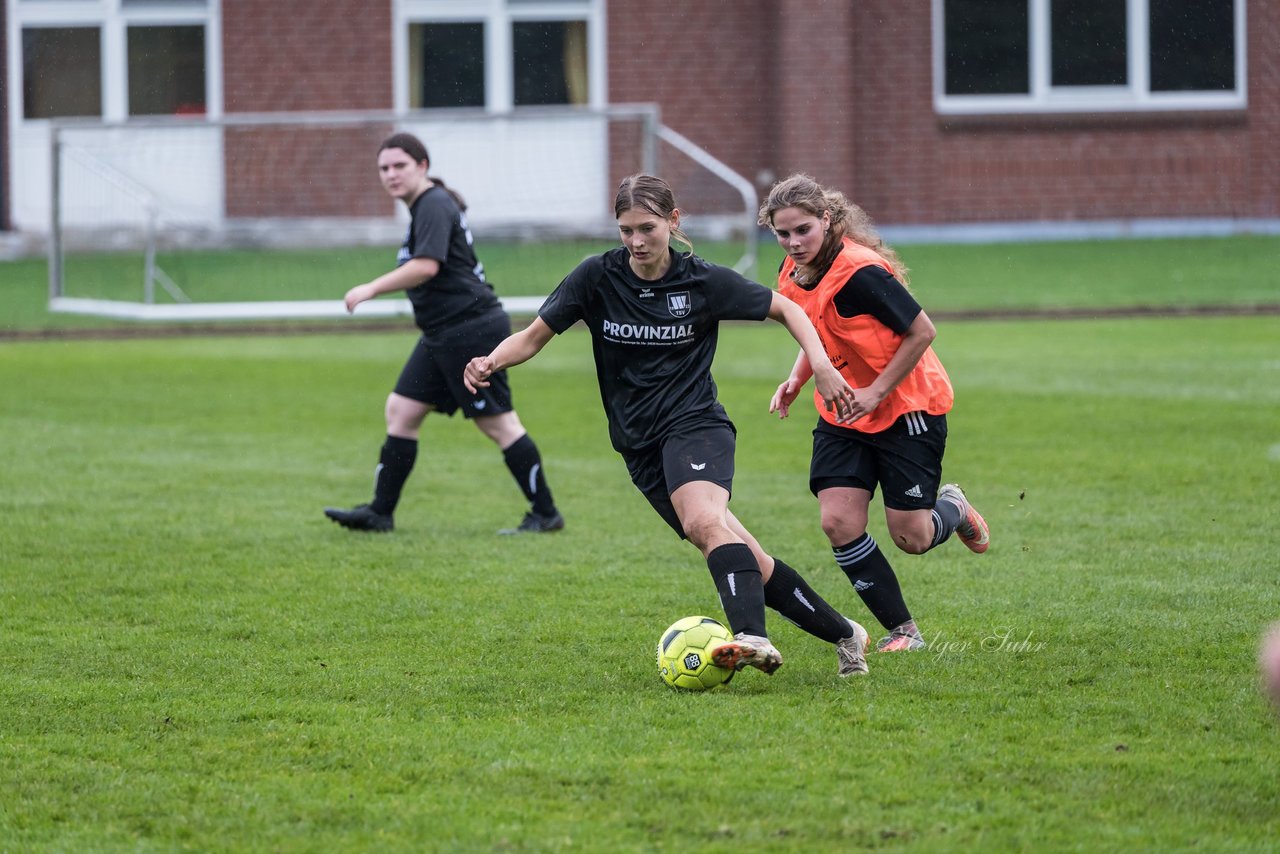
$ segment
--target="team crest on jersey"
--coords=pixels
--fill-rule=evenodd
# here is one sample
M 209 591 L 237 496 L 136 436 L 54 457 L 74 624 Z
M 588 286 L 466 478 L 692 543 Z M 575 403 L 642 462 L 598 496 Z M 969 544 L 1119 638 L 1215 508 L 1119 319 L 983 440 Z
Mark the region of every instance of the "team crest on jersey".
M 682 318 L 689 314 L 691 310 L 691 305 L 690 292 L 678 292 L 668 294 L 667 298 L 669 310 L 673 317 Z

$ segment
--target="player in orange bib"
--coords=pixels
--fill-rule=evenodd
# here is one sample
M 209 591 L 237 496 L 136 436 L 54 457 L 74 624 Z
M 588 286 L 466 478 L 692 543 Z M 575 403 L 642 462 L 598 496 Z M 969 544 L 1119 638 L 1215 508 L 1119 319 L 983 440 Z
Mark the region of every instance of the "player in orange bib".
M 832 546 L 836 561 L 872 613 L 890 633 L 876 647 L 883 652 L 922 649 L 926 644 L 906 604 L 893 568 L 866 529 L 870 502 L 878 485 L 882 490 L 888 530 L 898 548 L 919 555 L 945 542 L 954 531 L 969 549 L 980 554 L 988 550 L 989 528 L 956 483 L 939 486 L 953 391 L 949 377 L 931 346 L 937 330 L 907 288 L 906 270 L 893 250 L 880 240 L 868 215 L 838 191 L 826 189 L 811 177 L 797 174 L 775 184 L 759 212 L 759 224 L 770 226 L 787 255 L 779 270 L 779 291 L 803 308 L 821 337 L 827 356 L 855 390 L 851 422 L 837 419 L 817 400 L 819 417 L 814 433 L 809 486 L 819 501 L 822 527 Z M 803 351 L 771 400 L 770 410 L 783 418 L 814 371 Z

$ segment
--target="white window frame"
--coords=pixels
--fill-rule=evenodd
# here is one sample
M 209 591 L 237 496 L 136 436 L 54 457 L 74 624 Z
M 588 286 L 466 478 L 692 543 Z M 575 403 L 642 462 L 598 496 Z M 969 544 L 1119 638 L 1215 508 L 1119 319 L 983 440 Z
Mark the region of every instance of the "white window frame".
M 1230 110 L 1244 109 L 1247 105 L 1245 0 L 1233 0 L 1235 51 L 1235 89 L 1230 91 L 1198 92 L 1151 92 L 1149 84 L 1148 0 L 1126 0 L 1127 32 L 1128 84 L 1120 86 L 1052 86 L 1050 74 L 1050 0 L 1028 0 L 1029 93 L 1023 94 L 957 95 L 945 92 L 945 49 L 944 0 L 932 0 L 934 104 L 936 112 L 943 115 Z
M 409 72 L 409 28 L 411 24 L 436 23 L 483 23 L 485 27 L 485 113 L 506 113 L 514 110 L 512 23 L 519 21 L 581 20 L 586 22 L 588 47 L 588 108 L 597 109 L 606 106 L 605 0 L 469 0 L 465 4 L 453 0 L 393 0 L 392 28 L 393 106 L 398 113 L 410 111 Z
M 101 42 L 102 119 L 108 121 L 128 121 L 128 85 L 127 28 L 138 25 L 175 26 L 199 25 L 204 27 L 206 50 L 206 116 L 219 119 L 222 115 L 221 0 L 209 0 L 203 5 L 177 0 L 160 0 L 139 4 L 115 0 L 6 0 L 7 5 L 9 62 L 8 78 L 13 84 L 9 96 L 9 110 L 15 124 L 35 125 L 48 119 L 25 119 L 22 98 L 23 64 L 21 36 L 23 29 L 33 27 L 95 27 L 99 29 Z

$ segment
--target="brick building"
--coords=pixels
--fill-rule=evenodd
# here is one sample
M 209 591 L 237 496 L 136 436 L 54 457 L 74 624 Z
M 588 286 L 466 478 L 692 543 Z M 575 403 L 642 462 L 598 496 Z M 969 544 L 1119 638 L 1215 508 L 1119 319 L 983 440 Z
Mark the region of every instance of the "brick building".
M 800 169 L 845 190 L 885 225 L 1130 222 L 1150 219 L 1274 226 L 1280 210 L 1280 4 L 1266 0 L 1115 0 L 1080 18 L 1081 5 L 1041 0 L 656 0 L 641 4 L 570 0 L 4 0 L 4 135 L 0 143 L 0 228 L 37 233 L 48 225 L 48 120 L 79 115 L 121 123 L 176 113 L 189 122 L 282 111 L 375 110 L 430 117 L 434 111 L 505 113 L 562 105 L 658 104 L 663 124 L 692 140 L 763 190 L 776 178 Z M 386 203 L 349 164 L 367 155 L 379 129 L 352 129 L 318 138 L 301 134 L 268 159 L 249 128 L 220 141 L 216 195 L 227 217 L 287 215 L 280 202 L 291 192 L 311 193 L 306 205 L 319 215 L 385 215 Z M 298 166 L 329 179 L 298 187 Z M 683 200 L 702 192 L 672 176 Z M 475 152 L 478 170 L 501 157 Z M 542 162 L 574 156 L 551 147 Z

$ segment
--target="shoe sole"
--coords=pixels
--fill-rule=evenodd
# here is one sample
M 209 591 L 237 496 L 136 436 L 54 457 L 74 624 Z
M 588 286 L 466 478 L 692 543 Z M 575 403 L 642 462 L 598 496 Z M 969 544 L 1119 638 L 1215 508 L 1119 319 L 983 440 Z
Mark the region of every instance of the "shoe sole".
M 982 537 L 967 538 L 958 528 L 956 533 L 962 543 L 974 553 L 979 554 L 985 553 L 989 546 L 989 529 L 983 518 L 969 502 L 962 488 L 957 484 L 944 484 L 943 491 L 957 493 L 963 504 L 965 512 L 965 523 L 973 527 L 975 531 L 985 532 Z M 941 490 L 939 498 L 943 496 Z
M 771 656 L 766 652 L 752 644 L 734 641 L 718 646 L 712 653 L 712 660 L 718 666 L 738 671 L 747 666 L 755 667 L 770 675 L 782 666 L 781 656 L 775 652 L 775 656 Z
M 854 631 L 854 637 L 858 639 L 858 644 L 861 649 L 861 668 L 851 670 L 847 672 L 839 672 L 838 675 L 842 677 L 846 677 L 857 675 L 867 675 L 869 672 L 869 666 L 866 660 L 866 654 L 868 650 L 869 642 L 869 635 L 861 625 L 855 622 L 850 621 Z
M 908 652 L 918 651 L 927 648 L 923 641 L 914 643 L 910 642 L 904 643 L 898 643 L 897 638 L 889 643 L 887 643 L 882 647 L 878 642 L 876 650 L 877 653 L 885 653 Z
M 970 539 L 960 535 L 961 541 L 973 552 L 977 554 L 984 554 L 989 548 L 989 530 L 982 516 L 969 504 L 968 522 L 977 531 L 984 532 L 985 536 Z
M 525 534 L 554 533 L 564 529 L 564 524 L 551 527 L 534 528 L 528 528 L 500 529 L 497 533 L 500 535 L 509 536 Z
M 337 524 L 349 530 L 361 531 L 372 533 L 384 533 L 392 531 L 395 525 L 391 525 L 384 527 L 373 527 L 353 522 L 352 520 L 341 518 L 325 509 L 325 516 Z

